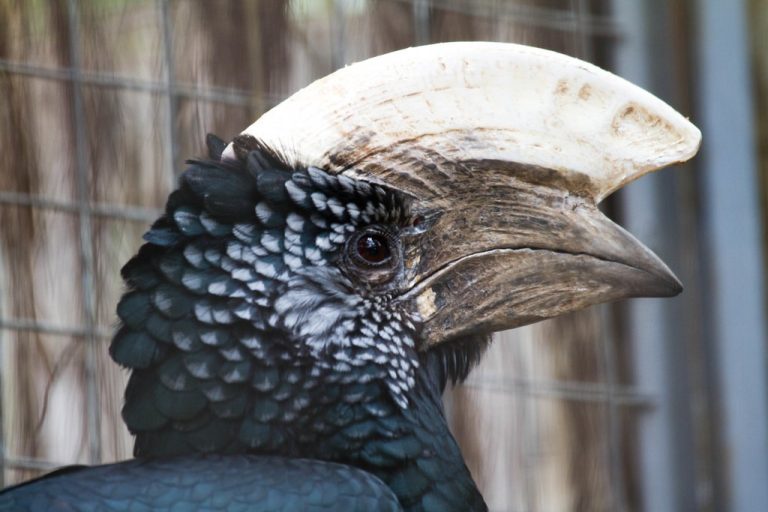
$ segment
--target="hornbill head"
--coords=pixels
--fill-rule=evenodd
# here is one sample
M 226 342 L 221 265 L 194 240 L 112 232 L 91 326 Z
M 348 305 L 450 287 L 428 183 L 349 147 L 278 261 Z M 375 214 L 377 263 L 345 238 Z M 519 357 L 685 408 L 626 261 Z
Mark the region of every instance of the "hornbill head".
M 545 50 L 499 43 L 450 43 L 403 50 L 351 65 L 315 82 L 272 109 L 226 146 L 213 140 L 212 161 L 194 161 L 168 203 L 166 214 L 146 236 L 148 243 L 123 271 L 131 290 L 118 306 L 123 325 L 112 346 L 113 358 L 134 369 L 123 417 L 138 436 L 137 453 L 175 449 L 170 441 L 221 419 L 229 434 L 198 441 L 207 450 L 222 449 L 236 440 L 250 446 L 277 445 L 275 422 L 295 422 L 314 402 L 305 395 L 319 385 L 382 382 L 397 406 L 406 409 L 422 355 L 444 350 L 449 378 L 462 379 L 492 332 L 534 322 L 593 304 L 627 297 L 676 295 L 682 285 L 661 260 L 597 209 L 599 202 L 616 189 L 646 173 L 693 157 L 700 143 L 700 131 L 665 103 L 622 79 L 589 64 Z M 165 429 L 179 433 L 152 447 L 152 432 Z
M 392 206 L 400 207 L 398 220 L 362 219 L 343 241 L 338 264 L 343 274 L 393 310 L 401 310 L 418 325 L 417 350 L 519 326 L 595 304 L 628 297 L 674 296 L 682 290 L 680 282 L 658 257 L 599 210 L 597 204 L 615 190 L 646 173 L 691 158 L 699 148 L 701 134 L 695 126 L 659 99 L 618 77 L 585 62 L 545 50 L 511 44 L 487 43 L 451 43 L 404 50 L 354 64 L 310 85 L 269 112 L 242 133 L 299 165 L 317 167 L 337 179 L 370 184 L 392 194 Z M 372 202 L 359 206 L 392 214 L 391 205 Z M 225 150 L 225 157 L 234 157 L 238 141 Z

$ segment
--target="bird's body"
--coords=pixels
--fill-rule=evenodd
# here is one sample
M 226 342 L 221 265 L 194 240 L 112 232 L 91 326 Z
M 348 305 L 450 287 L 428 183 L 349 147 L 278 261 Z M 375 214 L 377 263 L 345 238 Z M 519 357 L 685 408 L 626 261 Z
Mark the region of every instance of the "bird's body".
M 305 459 L 246 455 L 207 455 L 133 460 L 111 465 L 72 469 L 14 488 L 0 496 L 0 512 L 33 511 L 37 512 L 114 511 L 155 512 L 160 511 L 193 512 L 333 512 L 341 510 L 352 512 L 395 512 L 403 510 L 396 497 L 384 483 L 369 473 L 349 466 Z
M 122 418 L 136 438 L 135 461 L 99 468 L 72 470 L 0 494 L 0 510 L 129 510 L 126 498 L 139 510 L 230 510 L 267 511 L 329 510 L 482 511 L 487 509 L 445 421 L 441 397 L 447 383 L 463 380 L 488 346 L 490 333 L 607 300 L 637 295 L 670 295 L 680 292 L 679 282 L 659 259 L 599 211 L 595 202 L 623 182 L 695 150 L 697 131 L 659 100 L 642 95 L 623 81 L 571 59 L 521 47 L 464 43 L 403 52 L 407 59 L 384 56 L 381 76 L 371 87 L 345 83 L 344 76 L 355 76 L 354 65 L 314 84 L 285 102 L 288 113 L 309 112 L 298 137 L 290 139 L 293 120 L 278 116 L 280 106 L 228 144 L 209 136 L 210 160 L 191 161 L 162 216 L 145 235 L 146 243 L 122 271 L 128 289 L 117 307 L 121 325 L 109 349 L 114 360 L 131 371 Z M 608 141 L 625 132 L 643 141 L 631 150 L 605 151 L 605 170 L 588 175 L 540 166 L 562 157 L 545 153 L 540 130 L 515 140 L 527 127 L 527 116 L 510 116 L 491 130 L 480 121 L 497 122 L 489 101 L 497 85 L 481 90 L 493 75 L 553 80 L 546 70 L 569 71 L 557 85 L 561 97 L 571 81 L 585 80 L 618 98 L 617 130 L 588 129 Z M 683 136 L 665 131 L 650 136 L 626 129 L 626 94 L 633 108 L 660 112 Z M 425 93 L 401 90 L 397 65 L 412 74 L 412 54 L 430 68 L 435 85 Z M 462 103 L 449 94 L 466 94 L 479 109 L 465 114 L 480 125 L 476 134 L 448 108 Z M 333 91 L 340 109 L 318 107 L 311 88 Z M 595 148 L 583 154 L 554 135 L 555 146 L 587 165 Z M 355 128 L 351 141 L 343 137 L 352 122 L 372 122 L 381 132 Z M 354 101 L 367 101 L 372 90 L 377 100 L 359 117 Z M 314 131 L 329 147 L 324 150 L 312 141 L 312 127 L 325 124 L 330 129 Z M 324 508 L 336 487 L 340 508 Z M 115 497 L 98 489 L 114 478 Z M 659 140 L 674 149 L 660 156 Z M 606 162 L 620 156 L 619 171 Z M 428 118 L 408 114 L 432 109 Z M 400 136 L 400 145 L 381 145 Z M 524 106 L 529 118 L 537 107 Z M 525 161 L 505 161 L 511 154 Z

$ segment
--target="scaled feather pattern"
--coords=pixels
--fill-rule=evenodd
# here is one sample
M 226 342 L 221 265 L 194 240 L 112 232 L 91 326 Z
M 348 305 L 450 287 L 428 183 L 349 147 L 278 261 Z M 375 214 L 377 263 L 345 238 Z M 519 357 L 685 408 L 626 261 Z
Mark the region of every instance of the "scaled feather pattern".
M 448 347 L 427 354 L 417 351 L 419 315 L 394 300 L 397 290 L 378 291 L 342 264 L 346 240 L 361 228 L 377 224 L 397 233 L 411 229 L 410 199 L 380 186 L 311 168 L 294 168 L 255 140 L 240 137 L 238 161 L 207 160 L 190 162 L 162 217 L 145 236 L 147 242 L 122 271 L 129 289 L 117 308 L 123 324 L 110 348 L 114 360 L 133 370 L 127 389 L 123 417 L 136 439 L 135 456 L 174 456 L 193 453 L 257 453 L 343 462 L 368 469 L 392 487 L 407 510 L 480 510 L 484 507 L 443 418 L 440 396 L 446 380 L 464 377 L 485 346 L 452 350 Z

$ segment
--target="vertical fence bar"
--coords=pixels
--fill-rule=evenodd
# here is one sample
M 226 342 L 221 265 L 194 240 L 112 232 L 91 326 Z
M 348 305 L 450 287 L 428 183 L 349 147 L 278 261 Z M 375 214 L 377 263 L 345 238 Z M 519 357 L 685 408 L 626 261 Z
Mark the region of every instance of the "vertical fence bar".
M 617 359 L 614 344 L 616 340 L 611 336 L 613 320 L 611 313 L 611 306 L 607 305 L 598 306 L 599 311 L 600 323 L 603 327 L 599 342 L 600 346 L 599 367 L 601 381 L 605 382 L 607 394 L 604 406 L 603 420 L 609 436 L 605 453 L 607 467 L 609 468 L 609 483 L 611 490 L 610 502 L 611 510 L 622 511 L 628 510 L 625 493 L 625 478 L 621 458 L 621 437 L 619 412 L 621 405 L 617 398 L 616 387 L 619 383 L 616 369 Z
M 346 64 L 346 44 L 347 36 L 346 32 L 347 28 L 347 10 L 343 0 L 333 0 L 330 16 L 331 46 L 331 62 L 333 70 L 339 69 Z
M 576 47 L 576 57 L 586 60 L 591 61 L 591 45 L 588 31 L 585 27 L 586 22 L 585 20 L 589 17 L 589 13 L 586 9 L 586 5 L 585 0 L 570 0 L 570 5 L 571 17 L 573 26 L 572 31 Z
M 616 342 L 612 335 L 613 318 L 610 305 L 599 305 L 598 312 L 599 322 L 602 328 L 599 337 L 599 355 L 598 368 L 600 380 L 605 383 L 607 394 L 605 401 L 602 405 L 602 418 L 608 437 L 603 453 L 608 474 L 610 492 L 609 501 L 609 508 L 618 512 L 628 510 L 625 491 L 625 477 L 623 469 L 621 450 L 621 424 L 619 414 L 621 405 L 617 399 L 616 392 L 618 377 L 616 369 L 617 359 L 614 343 Z M 571 0 L 571 7 L 575 26 L 574 30 L 576 37 L 579 58 L 594 62 L 594 43 L 586 21 L 591 15 L 587 0 Z
M 709 257 L 708 266 L 710 281 L 707 288 L 708 329 L 713 361 L 717 361 L 718 405 L 721 427 L 719 466 L 723 466 L 721 487 L 724 492 L 724 509 L 735 512 L 768 511 L 768 365 L 767 348 L 765 259 L 762 251 L 758 170 L 755 145 L 754 103 L 745 1 L 697 0 L 696 5 L 698 40 L 698 71 L 697 82 L 701 84 L 698 102 L 704 139 L 701 164 L 705 210 L 704 229 Z
M 634 300 L 626 303 L 628 335 L 631 345 L 636 385 L 645 392 L 657 397 L 657 407 L 640 416 L 638 424 L 640 489 L 643 501 L 643 510 L 650 512 L 674 512 L 682 510 L 697 510 L 693 469 L 696 456 L 691 426 L 690 395 L 688 388 L 688 362 L 680 314 L 685 297 L 673 299 L 650 299 Z M 615 54 L 617 72 L 623 77 L 668 100 L 678 91 L 672 60 L 672 39 L 666 0 L 639 2 L 632 0 L 615 0 L 614 5 L 617 18 L 622 20 L 625 34 L 624 43 L 617 47 Z M 680 237 L 675 221 L 679 216 L 679 199 L 676 195 L 677 177 L 673 171 L 653 174 L 629 185 L 619 193 L 625 226 L 674 268 L 680 264 L 678 241 Z
M 430 28 L 430 4 L 429 0 L 412 0 L 412 9 L 415 38 L 415 45 L 418 46 L 428 44 L 431 42 Z
M 95 314 L 93 300 L 94 278 L 92 217 L 91 217 L 85 123 L 81 74 L 80 43 L 80 26 L 77 0 L 69 0 L 68 7 L 69 51 L 72 69 L 72 105 L 75 128 L 75 136 L 79 227 L 82 291 L 86 330 L 85 365 L 89 460 L 92 465 L 101 461 L 101 446 L 100 401 L 97 377 L 97 345 L 99 341 L 95 334 Z
M 527 512 L 533 512 L 537 510 L 539 501 L 537 479 L 538 475 L 537 471 L 541 452 L 538 410 L 539 398 L 529 390 L 526 390 L 522 397 L 523 406 L 521 410 L 523 415 L 522 420 L 522 437 L 526 441 L 525 456 L 525 495 L 524 499 Z M 529 369 L 536 369 L 536 350 L 526 350 L 527 360 L 525 366 Z M 533 438 L 533 442 L 528 445 L 527 441 Z
M 178 158 L 178 141 L 176 124 L 177 112 L 177 104 L 178 100 L 176 86 L 174 59 L 173 40 L 173 32 L 170 11 L 169 0 L 158 0 L 162 27 L 163 51 L 163 57 L 165 69 L 165 92 L 167 103 L 167 130 L 170 140 L 170 150 L 168 158 L 168 167 L 174 176 L 181 171 L 180 166 L 177 172 Z
M 4 407 L 5 403 L 4 396 L 5 388 L 4 384 L 5 376 L 5 329 L 0 326 L 0 489 L 5 488 L 5 473 L 7 461 L 7 455 L 5 437 L 5 409 Z M 5 313 L 3 309 L 2 293 L 0 293 L 0 317 L 6 317 Z M 0 271 L 0 290 L 5 289 L 4 275 Z M 4 268 L 3 262 L 0 258 L 0 269 Z

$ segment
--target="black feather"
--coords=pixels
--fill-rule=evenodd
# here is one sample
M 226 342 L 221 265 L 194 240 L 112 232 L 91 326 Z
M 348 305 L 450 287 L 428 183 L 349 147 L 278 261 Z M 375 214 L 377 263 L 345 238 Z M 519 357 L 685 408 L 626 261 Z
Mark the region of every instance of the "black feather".
M 134 329 L 139 330 L 143 329 L 145 323 L 151 311 L 150 298 L 149 294 L 142 292 L 129 292 L 122 297 L 117 307 L 117 314 L 124 324 Z
M 285 182 L 291 178 L 291 173 L 283 169 L 275 167 L 265 167 L 266 162 L 262 153 L 254 151 L 249 154 L 247 163 L 249 171 L 255 176 L 257 188 L 261 197 L 274 205 L 287 204 L 287 195 L 284 188 Z
M 168 417 L 160 412 L 155 405 L 154 388 L 158 385 L 153 374 L 155 370 L 134 370 L 127 385 L 125 396 L 126 400 L 122 412 L 122 417 L 132 432 L 158 430 L 169 422 Z
M 111 357 L 117 362 L 125 367 L 134 368 L 147 368 L 154 362 L 158 360 L 161 354 L 160 348 L 152 337 L 147 333 L 143 331 L 137 331 L 124 326 L 118 332 L 115 336 L 109 350 Z
M 227 144 L 226 142 L 215 135 L 210 133 L 206 134 L 206 143 L 210 159 L 216 161 L 220 161 L 223 153 L 226 148 Z
M 206 408 L 207 402 L 206 398 L 200 391 L 196 390 L 184 392 L 178 391 L 172 391 L 161 385 L 156 385 L 154 388 L 154 404 L 158 411 L 171 420 L 188 420 L 193 418 Z
M 134 289 L 145 290 L 150 289 L 156 286 L 160 283 L 159 277 L 151 265 L 147 265 L 147 261 L 151 261 L 152 255 L 158 249 L 158 247 L 147 244 L 140 249 L 139 254 L 132 258 L 125 264 L 121 270 L 121 274 L 127 285 Z
M 183 239 L 183 235 L 180 233 L 173 227 L 168 226 L 165 222 L 161 223 L 157 222 L 148 232 L 143 235 L 144 240 L 148 242 L 159 246 L 170 247 L 178 245 Z
M 173 391 L 190 391 L 196 388 L 197 382 L 187 370 L 182 361 L 182 357 L 177 356 L 169 358 L 157 368 L 157 372 L 160 382 L 169 389 Z
M 240 162 L 247 162 L 251 153 L 257 153 L 252 158 L 253 166 L 249 165 L 248 169 L 254 176 L 262 170 L 271 168 L 288 170 L 294 167 L 285 156 L 280 154 L 276 149 L 269 146 L 263 142 L 250 135 L 244 134 L 240 134 L 233 139 L 232 143 L 235 154 L 237 158 Z
M 452 341 L 445 342 L 434 347 L 422 355 L 423 365 L 431 369 L 441 390 L 450 382 L 454 384 L 463 382 L 472 370 L 479 362 L 491 343 L 491 335 L 477 335 L 460 338 Z
M 187 187 L 196 196 L 201 199 L 207 211 L 211 214 L 225 221 L 236 219 L 248 218 L 255 202 L 255 183 L 249 175 L 241 170 L 236 169 L 211 163 L 193 161 L 191 167 L 181 175 L 182 188 Z

